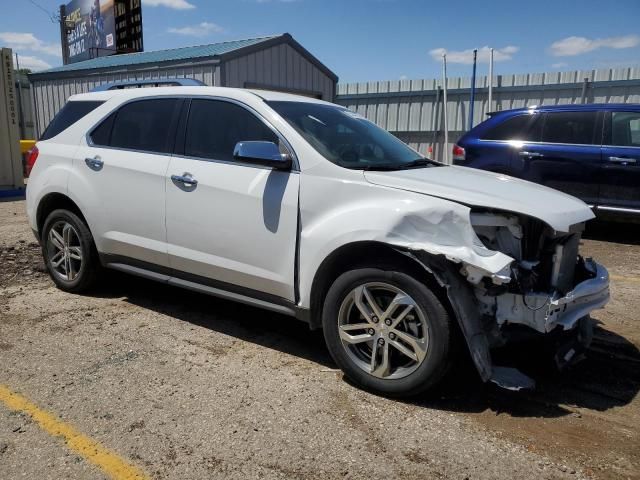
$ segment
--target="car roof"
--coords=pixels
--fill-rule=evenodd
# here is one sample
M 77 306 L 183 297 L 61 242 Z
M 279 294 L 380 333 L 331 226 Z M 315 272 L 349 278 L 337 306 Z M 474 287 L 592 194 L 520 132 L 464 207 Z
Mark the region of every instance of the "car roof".
M 491 112 L 488 115 L 492 116 L 500 114 L 535 111 L 598 111 L 616 109 L 627 109 L 640 110 L 640 104 L 626 103 L 628 104 L 612 103 L 594 103 L 590 104 L 572 104 L 550 105 L 535 105 L 513 109 Z
M 337 106 L 334 104 L 306 96 L 283 92 L 265 90 L 221 87 L 195 86 L 168 86 L 164 87 L 130 88 L 83 93 L 70 96 L 68 101 L 106 101 L 113 98 L 125 100 L 144 97 L 167 96 L 203 96 L 222 97 L 240 100 L 246 100 L 260 98 L 266 101 L 284 101 L 327 104 Z

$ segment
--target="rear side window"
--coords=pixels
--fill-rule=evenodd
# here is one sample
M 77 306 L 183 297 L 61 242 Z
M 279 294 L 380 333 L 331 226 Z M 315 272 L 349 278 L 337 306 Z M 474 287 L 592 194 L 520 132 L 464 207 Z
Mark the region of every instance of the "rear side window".
M 202 158 L 232 161 L 235 144 L 242 141 L 269 141 L 279 144 L 279 139 L 276 134 L 254 115 L 244 108 L 233 103 L 221 101 L 194 99 L 191 104 L 185 139 L 185 155 Z
M 640 147 L 640 112 L 612 112 L 605 136 L 605 144 L 615 146 L 636 147 Z
M 151 99 L 136 101 L 125 105 L 108 117 L 91 132 L 91 139 L 94 145 L 157 153 L 170 153 L 173 147 L 173 125 L 180 101 L 176 99 Z
M 540 114 L 524 114 L 509 118 L 503 122 L 489 130 L 482 138 L 486 140 L 502 140 L 539 141 L 541 118 Z
M 47 140 L 56 136 L 95 109 L 103 103 L 102 101 L 71 101 L 66 103 L 63 107 L 55 116 L 49 124 L 41 136 L 39 140 Z
M 542 141 L 548 143 L 581 144 L 593 144 L 597 121 L 597 112 L 551 112 L 546 114 L 542 137 Z

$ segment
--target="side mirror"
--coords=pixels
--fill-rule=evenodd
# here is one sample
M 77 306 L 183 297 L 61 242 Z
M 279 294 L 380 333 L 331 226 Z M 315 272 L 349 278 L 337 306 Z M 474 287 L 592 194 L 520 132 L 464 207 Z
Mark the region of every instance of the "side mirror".
M 290 154 L 282 154 L 275 143 L 267 141 L 244 141 L 236 143 L 233 155 L 235 159 L 248 162 L 271 167 L 275 169 L 284 170 L 290 169 L 292 165 L 292 158 Z

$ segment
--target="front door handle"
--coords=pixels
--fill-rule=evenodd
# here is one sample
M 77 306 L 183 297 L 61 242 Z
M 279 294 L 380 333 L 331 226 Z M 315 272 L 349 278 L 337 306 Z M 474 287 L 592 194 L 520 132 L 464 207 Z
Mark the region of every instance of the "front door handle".
M 104 164 L 104 163 L 99 156 L 96 156 L 92 158 L 85 158 L 85 162 L 87 166 L 91 169 L 95 171 L 99 171 L 103 168 Z
M 521 157 L 530 158 L 542 158 L 544 155 L 540 153 L 537 152 L 521 151 L 517 154 Z
M 181 185 L 189 189 L 197 187 L 198 181 L 193 178 L 192 174 L 186 172 L 181 175 L 172 175 L 171 178 L 174 183 L 179 186 Z
M 636 163 L 637 160 L 634 158 L 628 158 L 622 157 L 610 156 L 609 158 L 608 156 L 608 161 L 616 163 Z

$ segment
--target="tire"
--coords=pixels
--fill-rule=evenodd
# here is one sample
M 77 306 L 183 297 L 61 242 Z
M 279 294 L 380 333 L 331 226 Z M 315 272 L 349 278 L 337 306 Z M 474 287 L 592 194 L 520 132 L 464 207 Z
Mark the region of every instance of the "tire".
M 45 221 L 41 239 L 44 262 L 49 273 L 56 286 L 62 290 L 73 293 L 79 293 L 87 290 L 95 285 L 100 269 L 100 263 L 91 232 L 82 219 L 76 214 L 68 210 L 59 209 L 51 212 Z
M 392 397 L 402 397 L 413 396 L 432 388 L 440 381 L 451 365 L 452 341 L 451 318 L 438 297 L 423 283 L 406 273 L 392 269 L 360 268 L 343 273 L 331 286 L 325 299 L 322 317 L 324 337 L 331 356 L 350 381 L 367 390 Z M 391 303 L 384 301 L 392 298 L 400 303 L 386 319 L 383 312 Z M 383 317 L 378 319 L 368 299 L 372 298 Z M 394 323 L 405 309 L 409 312 L 394 328 Z M 376 366 L 372 372 L 371 361 L 375 343 Z M 397 343 L 415 356 L 411 358 L 400 350 Z M 404 340 L 410 340 L 417 348 L 410 347 Z M 385 364 L 385 347 L 388 360 Z

